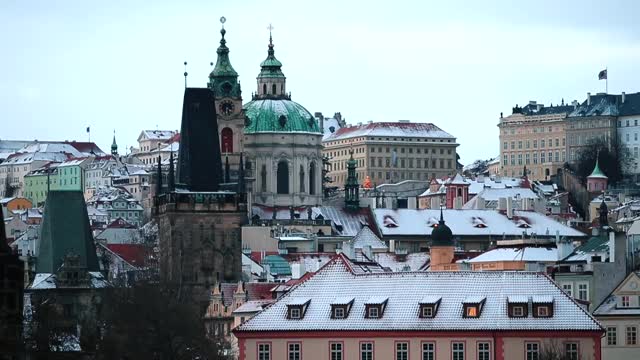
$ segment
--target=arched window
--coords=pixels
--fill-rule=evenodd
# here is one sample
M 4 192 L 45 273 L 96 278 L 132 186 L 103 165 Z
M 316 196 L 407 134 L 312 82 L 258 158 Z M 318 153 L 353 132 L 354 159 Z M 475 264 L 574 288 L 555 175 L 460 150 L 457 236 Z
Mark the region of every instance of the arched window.
M 221 131 L 221 147 L 222 153 L 233 153 L 233 132 L 230 128 L 226 127 Z
M 305 180 L 305 174 L 304 169 L 302 165 L 300 165 L 299 180 L 299 191 L 300 193 L 304 193 L 305 192 L 305 188 L 304 184 Z
M 263 91 L 262 91 L 265 96 L 267 93 L 267 89 L 266 84 L 263 84 Z
M 462 197 L 462 188 L 458 188 L 457 191 L 457 195 L 458 197 Z
M 261 192 L 266 192 L 267 190 L 267 174 L 266 165 L 262 165 L 261 172 Z
M 289 194 L 289 185 L 288 166 L 287 162 L 283 160 L 278 163 L 277 170 L 277 194 Z
M 315 195 L 315 162 L 311 162 L 309 169 L 309 194 L 314 195 Z
M 272 94 L 275 95 L 276 95 L 276 84 L 272 84 Z

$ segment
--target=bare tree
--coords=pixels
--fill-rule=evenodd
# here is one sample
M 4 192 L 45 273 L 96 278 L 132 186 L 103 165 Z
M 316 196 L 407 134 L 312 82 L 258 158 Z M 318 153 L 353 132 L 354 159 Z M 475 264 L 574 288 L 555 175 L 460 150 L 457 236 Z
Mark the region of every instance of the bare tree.
M 200 307 L 193 303 L 179 301 L 175 289 L 165 286 L 148 283 L 139 283 L 129 288 L 112 289 L 107 297 L 103 335 L 99 343 L 99 359 L 177 359 L 227 359 L 222 353 L 222 345 L 207 338 Z
M 625 145 L 618 141 L 614 141 L 610 144 L 606 141 L 600 138 L 596 138 L 589 141 L 577 154 L 577 161 L 575 165 L 575 172 L 584 182 L 594 169 L 597 158 L 598 164 L 601 170 L 607 175 L 609 183 L 615 184 L 622 180 L 625 172 L 628 168 L 632 159 L 629 149 Z

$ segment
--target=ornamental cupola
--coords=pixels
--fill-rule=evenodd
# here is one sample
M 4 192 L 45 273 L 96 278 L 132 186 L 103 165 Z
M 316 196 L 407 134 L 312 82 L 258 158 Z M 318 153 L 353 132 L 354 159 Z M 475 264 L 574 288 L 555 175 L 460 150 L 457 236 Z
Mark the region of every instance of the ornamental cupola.
M 217 50 L 217 59 L 214 67 L 209 76 L 209 80 L 208 87 L 214 91 L 216 97 L 221 96 L 229 97 L 236 96 L 240 96 L 241 92 L 240 85 L 238 81 L 238 74 L 232 66 L 229 57 L 229 49 L 226 45 L 224 24 L 226 21 L 226 17 L 221 17 L 220 22 L 222 23 L 222 27 L 220 31 L 221 35 L 220 45 Z
M 434 226 L 431 234 L 432 242 L 432 246 L 437 246 L 452 247 L 454 246 L 453 241 L 453 237 L 451 229 L 446 225 L 443 216 L 443 211 L 441 207 L 440 219 L 438 224 Z
M 270 33 L 267 58 L 260 64 L 261 70 L 257 78 L 257 91 L 253 98 L 254 100 L 259 99 L 290 99 L 290 94 L 286 94 L 286 78 L 281 69 L 282 63 L 274 57 L 274 45 L 272 39 L 271 31 Z M 269 26 L 270 31 L 273 27 Z
M 348 210 L 355 211 L 359 209 L 359 186 L 356 171 L 356 166 L 357 162 L 353 157 L 353 149 L 350 152 L 350 158 L 347 162 L 347 171 L 348 169 L 347 179 L 345 185 L 345 208 Z

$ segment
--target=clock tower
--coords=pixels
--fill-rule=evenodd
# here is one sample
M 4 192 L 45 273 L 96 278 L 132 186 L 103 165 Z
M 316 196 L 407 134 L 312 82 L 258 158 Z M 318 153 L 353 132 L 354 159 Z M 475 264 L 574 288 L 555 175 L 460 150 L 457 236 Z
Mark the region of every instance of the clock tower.
M 220 45 L 217 50 L 217 61 L 209 77 L 208 87 L 213 90 L 215 98 L 215 107 L 217 115 L 219 140 L 221 153 L 225 164 L 227 156 L 229 163 L 230 174 L 229 178 L 233 181 L 237 180 L 238 167 L 240 160 L 240 153 L 243 152 L 243 139 L 245 117 L 242 105 L 241 88 L 238 79 L 238 74 L 233 68 L 229 59 L 229 50 L 226 45 L 224 24 L 227 20 L 223 17 L 219 20 L 222 24 Z

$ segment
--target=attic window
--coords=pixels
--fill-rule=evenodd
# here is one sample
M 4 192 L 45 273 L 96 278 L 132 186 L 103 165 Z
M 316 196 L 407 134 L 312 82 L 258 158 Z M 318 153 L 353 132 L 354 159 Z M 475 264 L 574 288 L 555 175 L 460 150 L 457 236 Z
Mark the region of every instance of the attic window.
M 340 298 L 336 298 L 331 304 L 331 319 L 344 319 L 348 317 L 350 311 L 354 301 L 354 297 L 344 297 Z
M 378 318 L 382 318 L 385 309 L 388 301 L 388 297 L 381 297 L 373 297 L 369 299 L 369 300 L 365 302 L 365 318 L 370 318 L 374 319 Z
M 537 317 L 544 318 L 553 317 L 554 302 L 553 297 L 549 296 L 534 296 L 532 299 L 532 316 Z
M 507 299 L 507 309 L 509 317 L 520 318 L 528 316 L 528 311 L 529 307 L 528 306 L 529 300 L 527 296 L 509 296 Z
M 397 228 L 398 226 L 398 225 L 394 218 L 388 215 L 385 215 L 383 219 L 383 225 L 388 228 Z
M 435 318 L 439 305 L 441 301 L 441 297 L 437 296 L 427 296 L 422 299 L 419 303 L 420 307 L 419 318 Z
M 524 220 L 522 219 L 519 219 L 516 223 L 517 227 L 522 228 L 528 228 L 532 227 Z
M 475 228 L 486 228 L 487 226 L 485 222 L 479 217 L 473 217 L 472 219 L 472 223 Z
M 466 298 L 463 302 L 463 317 L 468 318 L 479 318 L 481 314 L 486 298 L 479 296 L 470 297 Z
M 307 309 L 311 299 L 307 298 L 292 298 L 287 304 L 287 318 L 295 320 L 304 318 Z

